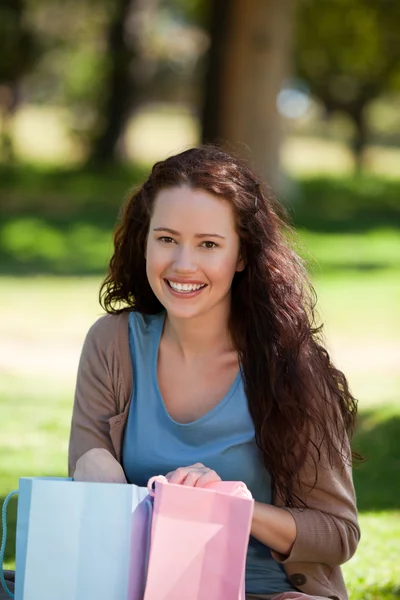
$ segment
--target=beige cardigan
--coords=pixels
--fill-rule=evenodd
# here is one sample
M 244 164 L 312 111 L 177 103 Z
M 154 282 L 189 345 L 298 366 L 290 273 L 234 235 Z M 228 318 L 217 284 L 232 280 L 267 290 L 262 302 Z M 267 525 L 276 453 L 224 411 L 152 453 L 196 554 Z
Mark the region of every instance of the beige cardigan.
M 291 583 L 302 592 L 310 595 L 326 597 L 336 600 L 347 600 L 346 590 L 339 565 L 349 560 L 356 550 L 360 535 L 351 469 L 339 462 L 333 467 L 318 466 L 318 484 L 311 490 L 315 473 L 310 465 L 304 465 L 301 475 L 302 487 L 294 492 L 307 503 L 307 508 L 301 509 L 286 508 L 294 517 L 297 527 L 297 536 L 289 556 L 282 556 L 272 551 L 274 558 L 282 564 Z M 105 315 L 95 322 L 88 333 L 82 351 L 78 372 L 69 448 L 69 474 L 73 474 L 78 458 L 91 448 L 106 448 L 120 463 L 124 429 L 126 424 L 133 388 L 133 382 L 128 331 L 128 312 L 117 315 Z M 275 496 L 274 505 L 283 506 L 281 499 Z

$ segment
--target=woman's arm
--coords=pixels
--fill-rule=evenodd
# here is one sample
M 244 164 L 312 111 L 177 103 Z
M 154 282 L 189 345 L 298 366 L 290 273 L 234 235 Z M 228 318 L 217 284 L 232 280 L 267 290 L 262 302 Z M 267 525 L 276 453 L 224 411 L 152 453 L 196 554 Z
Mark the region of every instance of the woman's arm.
M 355 552 L 360 538 L 360 531 L 358 523 L 355 492 L 352 477 L 352 468 L 338 455 L 331 465 L 326 456 L 322 455 L 321 460 L 317 467 L 317 482 L 315 482 L 315 465 L 310 459 L 302 469 L 300 475 L 301 484 L 295 488 L 296 495 L 305 502 L 306 508 L 290 508 L 283 506 L 283 502 L 279 497 L 275 498 L 276 504 L 293 518 L 296 524 L 296 536 L 289 553 L 280 551 L 272 548 L 272 556 L 281 563 L 296 562 L 318 562 L 330 565 L 338 565 L 342 564 L 351 558 Z
M 297 528 L 295 520 L 291 513 L 282 508 L 255 501 L 251 531 L 251 535 L 270 548 L 281 555 L 289 555 L 297 534 Z
M 335 467 L 319 466 L 317 484 L 305 494 L 304 488 L 296 493 L 307 503 L 307 508 L 291 508 L 274 506 L 257 502 L 255 504 L 251 535 L 269 547 L 275 559 L 281 562 L 323 562 L 327 564 L 341 564 L 350 559 L 356 549 L 360 536 L 355 498 L 350 466 L 342 464 Z M 308 477 L 310 468 L 305 467 L 305 476 Z
M 121 465 L 110 453 L 108 450 L 101 448 L 93 448 L 80 457 L 77 461 L 73 477 L 75 481 L 95 482 L 118 483 L 128 483 Z
M 107 450 L 115 459 L 115 453 L 110 436 L 110 429 L 109 420 L 118 413 L 115 389 L 114 375 L 112 370 L 113 358 L 113 334 L 112 330 L 115 326 L 115 318 L 106 315 L 94 323 L 86 337 L 81 354 L 78 371 L 71 427 L 68 459 L 70 477 L 74 474 L 78 460 L 87 452 L 95 448 Z

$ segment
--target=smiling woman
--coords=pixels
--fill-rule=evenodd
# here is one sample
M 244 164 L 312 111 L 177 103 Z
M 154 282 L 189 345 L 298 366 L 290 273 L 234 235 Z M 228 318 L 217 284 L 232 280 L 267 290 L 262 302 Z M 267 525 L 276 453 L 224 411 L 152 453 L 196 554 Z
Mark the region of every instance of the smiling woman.
M 214 329 L 226 328 L 229 312 L 231 283 L 236 272 L 243 270 L 244 264 L 239 254 L 240 242 L 236 228 L 232 206 L 228 201 L 217 197 L 203 190 L 184 186 L 161 190 L 157 196 L 150 222 L 146 248 L 146 270 L 149 283 L 154 293 L 169 315 L 169 319 L 182 318 L 199 318 L 206 313 L 210 330 Z M 215 233 L 205 233 L 211 230 Z
M 200 487 L 219 480 L 244 481 L 256 502 L 246 562 L 246 592 L 249 598 L 348 598 L 339 566 L 353 555 L 360 537 L 352 478 L 350 441 L 355 421 L 356 403 L 348 388 L 346 378 L 332 363 L 318 336 L 320 329 L 314 323 L 314 294 L 300 260 L 288 245 L 279 205 L 246 164 L 214 147 L 195 148 L 155 164 L 146 182 L 128 199 L 114 236 L 114 252 L 99 298 L 108 314 L 95 323 L 88 333 L 81 356 L 70 439 L 69 470 L 77 480 L 127 481 L 143 486 L 152 475 L 163 474 L 173 483 Z M 104 451 L 114 458 L 103 462 Z

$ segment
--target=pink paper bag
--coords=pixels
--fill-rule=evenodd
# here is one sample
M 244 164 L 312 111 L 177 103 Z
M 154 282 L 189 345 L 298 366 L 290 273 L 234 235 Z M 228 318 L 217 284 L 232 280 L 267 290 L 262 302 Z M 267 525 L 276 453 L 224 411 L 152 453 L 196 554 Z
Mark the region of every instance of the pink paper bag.
M 171 484 L 163 477 L 156 477 L 149 481 L 149 489 L 155 479 L 154 505 L 149 562 L 144 600 L 244 600 L 245 567 L 254 503 L 249 491 L 242 482 L 219 482 L 203 488 Z

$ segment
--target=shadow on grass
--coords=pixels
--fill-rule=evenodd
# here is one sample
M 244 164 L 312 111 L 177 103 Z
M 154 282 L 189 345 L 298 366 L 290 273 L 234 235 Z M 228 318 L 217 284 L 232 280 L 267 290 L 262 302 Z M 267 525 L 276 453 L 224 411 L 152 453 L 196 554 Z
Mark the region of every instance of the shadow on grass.
M 354 480 L 357 496 L 359 512 L 394 510 L 400 510 L 400 500 L 398 484 L 400 468 L 400 415 L 396 414 L 383 418 L 380 409 L 361 412 L 359 419 L 358 430 L 354 439 L 353 447 L 365 457 L 366 461 L 354 468 Z
M 375 272 L 392 268 L 392 263 L 383 261 L 374 263 L 370 262 L 339 262 L 331 263 L 331 262 L 324 264 L 323 260 L 319 260 L 318 268 L 314 267 L 309 268 L 309 271 L 313 274 L 318 275 L 323 274 L 323 275 L 339 273 L 366 272 Z

